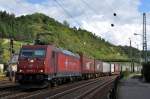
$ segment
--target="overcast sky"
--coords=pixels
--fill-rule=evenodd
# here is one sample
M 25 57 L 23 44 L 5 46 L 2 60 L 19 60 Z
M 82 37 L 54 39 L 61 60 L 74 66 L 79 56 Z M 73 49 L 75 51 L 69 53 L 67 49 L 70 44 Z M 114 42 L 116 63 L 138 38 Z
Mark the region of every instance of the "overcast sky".
M 132 45 L 136 48 L 138 44 L 138 48 L 142 49 L 142 40 L 141 36 L 134 36 L 133 34 L 135 33 L 142 34 L 142 13 L 145 12 L 147 13 L 147 32 L 148 48 L 150 49 L 149 39 L 150 37 L 150 0 L 0 0 L 0 10 L 5 10 L 10 13 L 14 13 L 17 16 L 23 15 L 30 14 L 37 12 L 43 13 L 61 22 L 64 20 L 67 20 L 71 26 L 81 27 L 82 28 L 92 32 L 99 36 L 116 45 L 129 45 L 129 39 L 130 37 L 132 41 Z M 113 12 L 117 14 L 117 16 L 113 16 Z M 114 25 L 114 27 L 111 27 L 112 22 Z

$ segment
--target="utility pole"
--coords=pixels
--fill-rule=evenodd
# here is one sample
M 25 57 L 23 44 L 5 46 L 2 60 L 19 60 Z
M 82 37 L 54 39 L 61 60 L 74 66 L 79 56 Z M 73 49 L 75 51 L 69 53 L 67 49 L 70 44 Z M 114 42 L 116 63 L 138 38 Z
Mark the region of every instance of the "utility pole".
M 146 30 L 146 13 L 143 13 L 143 50 L 144 62 L 147 63 L 147 43 Z
M 14 47 L 13 44 L 13 38 L 10 38 L 10 61 L 14 52 L 13 47 Z
M 131 66 L 131 71 L 133 72 L 134 71 L 132 61 L 132 47 L 131 38 L 129 38 L 130 44 L 129 54 Z

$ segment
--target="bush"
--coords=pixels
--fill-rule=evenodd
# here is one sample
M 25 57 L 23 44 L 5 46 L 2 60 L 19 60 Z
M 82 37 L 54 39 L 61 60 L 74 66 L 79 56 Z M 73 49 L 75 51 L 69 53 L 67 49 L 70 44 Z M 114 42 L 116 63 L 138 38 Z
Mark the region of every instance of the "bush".
M 143 74 L 144 78 L 145 78 L 146 82 L 150 82 L 150 63 L 143 63 L 143 72 L 142 70 Z
M 123 71 L 121 74 L 121 78 L 127 78 L 130 74 L 129 70 L 125 70 L 127 71 Z

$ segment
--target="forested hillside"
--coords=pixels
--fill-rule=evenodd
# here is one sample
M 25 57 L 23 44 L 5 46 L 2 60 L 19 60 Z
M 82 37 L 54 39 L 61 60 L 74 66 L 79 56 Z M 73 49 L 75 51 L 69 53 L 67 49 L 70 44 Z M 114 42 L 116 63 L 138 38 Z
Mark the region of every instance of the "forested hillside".
M 137 58 L 144 57 L 142 55 L 142 51 L 139 50 L 133 47 L 127 46 L 118 46 L 118 47 L 122 48 L 120 49 L 124 51 L 127 56 L 128 54 L 128 57 Z
M 35 14 L 17 17 L 16 18 L 14 14 L 8 14 L 8 13 L 4 11 L 2 12 L 1 10 L 0 15 L 0 34 L 1 38 L 7 38 L 11 37 L 15 39 L 18 43 L 21 42 L 32 42 L 35 38 L 37 33 L 43 33 L 50 32 L 53 34 L 42 38 L 41 39 L 46 42 L 50 44 L 54 44 L 55 46 L 64 48 L 77 53 L 77 52 L 81 52 L 90 57 L 92 57 L 100 59 L 122 59 L 127 58 L 127 56 L 124 51 L 121 48 L 114 45 L 106 41 L 102 38 L 96 36 L 92 33 L 82 29 L 78 29 L 74 27 L 75 28 L 71 28 L 68 26 L 70 25 L 65 22 L 64 24 L 60 23 L 54 19 L 51 18 L 43 14 L 39 13 L 35 13 Z M 2 50 L 2 47 L 7 46 L 9 47 L 8 44 L 3 45 L 1 44 L 0 43 L 0 48 L 1 48 L 0 52 L 4 53 L 8 49 L 3 48 Z M 16 49 L 18 49 L 17 46 Z

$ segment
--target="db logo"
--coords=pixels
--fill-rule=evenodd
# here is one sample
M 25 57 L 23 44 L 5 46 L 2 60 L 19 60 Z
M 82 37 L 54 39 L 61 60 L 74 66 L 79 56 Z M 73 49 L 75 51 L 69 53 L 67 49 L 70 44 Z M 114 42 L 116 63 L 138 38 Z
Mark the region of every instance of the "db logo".
M 66 59 L 64 64 L 66 69 L 68 66 L 68 62 L 69 64 L 68 59 Z
M 86 65 L 86 69 L 88 69 L 89 71 L 90 67 L 91 62 L 87 62 Z

